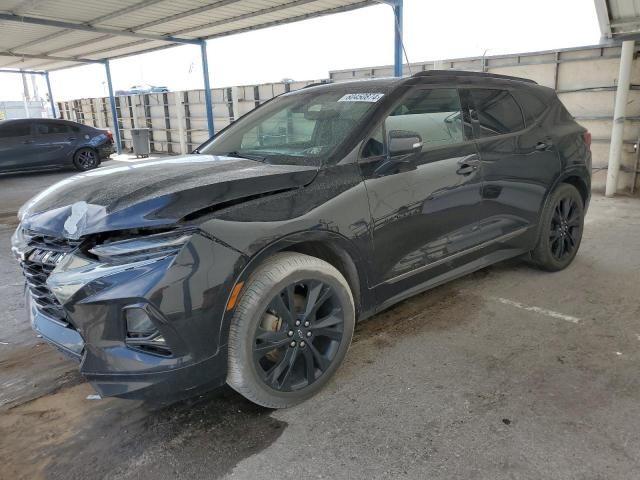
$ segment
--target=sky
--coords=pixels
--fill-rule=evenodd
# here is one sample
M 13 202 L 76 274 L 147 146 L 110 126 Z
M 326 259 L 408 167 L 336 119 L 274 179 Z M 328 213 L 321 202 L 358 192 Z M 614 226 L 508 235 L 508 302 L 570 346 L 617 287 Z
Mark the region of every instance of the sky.
M 593 0 L 538 0 L 534 2 L 522 0 L 405 0 L 404 41 L 409 61 L 416 62 L 474 56 L 526 52 L 596 44 L 601 39 Z M 388 65 L 393 62 L 393 44 L 394 26 L 391 8 L 383 4 L 358 10 L 208 41 L 209 70 L 212 88 L 279 81 L 285 78 L 304 80 L 328 78 L 328 71 L 371 66 Z M 163 85 L 173 90 L 199 89 L 203 87 L 199 47 L 187 45 L 118 60 L 112 62 L 113 89 L 125 89 L 137 84 Z M 89 65 L 50 73 L 54 98 L 60 100 L 105 96 L 106 92 L 104 69 L 101 65 Z M 22 84 L 19 74 L 0 74 L 0 100 L 22 100 Z M 38 78 L 38 90 L 41 97 L 47 91 L 42 78 Z

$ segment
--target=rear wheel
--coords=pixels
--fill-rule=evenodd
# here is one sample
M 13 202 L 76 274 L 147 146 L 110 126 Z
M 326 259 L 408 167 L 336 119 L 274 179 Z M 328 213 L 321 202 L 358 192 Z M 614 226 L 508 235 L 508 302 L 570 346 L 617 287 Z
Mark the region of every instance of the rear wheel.
M 302 402 L 317 393 L 327 382 L 343 361 L 351 341 L 355 322 L 355 314 L 353 298 L 347 282 L 337 269 L 318 258 L 296 253 L 278 253 L 268 260 L 253 273 L 246 283 L 232 320 L 229 337 L 229 369 L 227 381 L 231 387 L 253 402 L 269 408 L 286 408 Z
M 97 152 L 91 148 L 81 148 L 74 154 L 73 161 L 75 168 L 80 171 L 85 171 L 90 170 L 98 166 L 100 162 Z
M 580 245 L 583 231 L 584 215 L 584 209 L 582 197 L 576 188 L 569 184 L 561 184 L 552 194 L 541 218 L 541 227 L 537 245 L 532 252 L 533 261 L 542 269 L 550 271 L 557 271 L 565 268 L 574 260 Z

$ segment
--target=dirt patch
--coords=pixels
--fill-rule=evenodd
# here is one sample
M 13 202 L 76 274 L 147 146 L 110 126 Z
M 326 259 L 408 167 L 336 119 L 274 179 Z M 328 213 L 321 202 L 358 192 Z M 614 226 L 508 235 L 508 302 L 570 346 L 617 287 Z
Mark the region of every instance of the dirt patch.
M 267 447 L 280 436 L 287 423 L 271 418 L 270 411 L 253 405 L 229 389 L 223 389 L 166 407 L 158 408 L 139 402 L 110 399 L 96 401 L 86 400 L 87 395 L 94 392 L 88 384 L 81 384 L 6 410 L 0 416 L 0 455 L 3 465 L 3 476 L 14 479 L 63 478 L 67 479 L 104 478 L 130 479 L 137 478 L 217 478 L 232 469 L 240 460 Z
M 77 385 L 83 381 L 78 371 L 78 363 L 68 359 L 54 348 L 42 342 L 30 345 L 24 345 L 14 348 L 8 349 L 0 355 L 0 412 L 6 408 L 31 400 L 69 386 Z

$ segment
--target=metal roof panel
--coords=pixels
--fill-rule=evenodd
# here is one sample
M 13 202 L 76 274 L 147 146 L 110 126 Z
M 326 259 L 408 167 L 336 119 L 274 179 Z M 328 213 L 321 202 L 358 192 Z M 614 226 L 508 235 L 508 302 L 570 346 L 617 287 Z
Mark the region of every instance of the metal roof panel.
M 132 38 L 132 33 L 138 35 L 171 35 L 186 39 L 197 38 L 205 39 L 247 31 L 377 4 L 377 0 L 136 0 L 66 0 L 26 2 L 18 0 L 0 0 L 0 66 L 7 68 L 32 68 L 37 65 L 42 69 L 58 69 L 78 63 L 82 58 L 103 59 L 143 53 L 173 44 L 168 40 Z M 115 31 L 80 31 L 79 28 L 89 29 L 94 28 L 110 29 Z M 57 57 L 36 59 L 25 58 L 24 55 Z M 71 25 L 51 25 L 51 21 L 71 23 Z

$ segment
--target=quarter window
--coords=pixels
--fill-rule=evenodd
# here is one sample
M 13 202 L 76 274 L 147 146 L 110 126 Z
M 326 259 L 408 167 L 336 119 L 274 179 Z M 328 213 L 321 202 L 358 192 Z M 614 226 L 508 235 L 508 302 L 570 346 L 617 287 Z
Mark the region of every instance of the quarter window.
M 415 132 L 421 136 L 425 148 L 429 148 L 464 142 L 463 122 L 459 97 L 457 89 L 419 89 L 414 91 L 400 103 L 388 117 L 385 122 L 385 127 L 387 134 L 394 130 L 399 130 Z
M 522 112 L 518 104 L 509 92 L 505 90 L 491 89 L 472 89 L 471 92 L 475 105 L 476 113 L 479 123 L 480 129 L 479 133 L 481 137 L 487 137 L 515 132 L 524 129 L 524 122 Z

